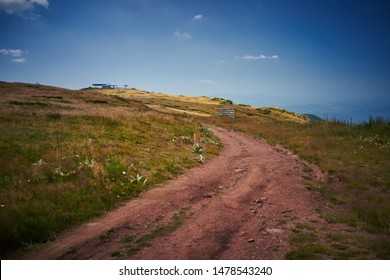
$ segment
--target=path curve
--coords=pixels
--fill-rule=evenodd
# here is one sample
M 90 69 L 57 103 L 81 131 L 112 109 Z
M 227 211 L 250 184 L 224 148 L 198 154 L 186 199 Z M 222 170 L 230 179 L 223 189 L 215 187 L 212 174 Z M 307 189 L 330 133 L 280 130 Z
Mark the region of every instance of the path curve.
M 224 147 L 219 156 L 186 172 L 175 180 L 171 180 L 162 186 L 143 193 L 140 198 L 129 202 L 120 208 L 94 221 L 64 232 L 46 249 L 26 255 L 25 259 L 105 259 L 118 258 L 141 259 L 281 259 L 290 248 L 289 241 L 292 226 L 297 223 L 306 223 L 311 220 L 319 219 L 316 209 L 321 202 L 316 194 L 307 190 L 304 185 L 308 175 L 307 170 L 309 164 L 287 150 L 277 145 L 272 146 L 264 141 L 254 139 L 244 134 L 215 127 L 209 128 L 219 137 Z M 129 254 L 129 245 L 134 246 L 138 244 L 134 241 L 158 228 L 166 228 L 173 223 L 172 217 L 178 217 L 178 213 L 183 214 L 180 218 L 181 225 L 167 233 L 158 235 L 154 238 L 149 240 L 147 245 Z M 321 172 L 314 166 L 309 166 L 315 171 L 310 173 L 313 181 L 321 178 Z

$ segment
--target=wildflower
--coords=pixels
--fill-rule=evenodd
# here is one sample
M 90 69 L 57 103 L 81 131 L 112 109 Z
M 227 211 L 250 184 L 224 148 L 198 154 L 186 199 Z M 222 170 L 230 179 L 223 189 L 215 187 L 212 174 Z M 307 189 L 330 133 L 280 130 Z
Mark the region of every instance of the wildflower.
M 41 158 L 39 161 L 33 164 L 33 166 L 37 166 L 35 165 L 40 166 L 45 163 Z
M 206 160 L 205 159 L 201 153 L 198 158 L 198 162 L 201 163 L 205 163 Z

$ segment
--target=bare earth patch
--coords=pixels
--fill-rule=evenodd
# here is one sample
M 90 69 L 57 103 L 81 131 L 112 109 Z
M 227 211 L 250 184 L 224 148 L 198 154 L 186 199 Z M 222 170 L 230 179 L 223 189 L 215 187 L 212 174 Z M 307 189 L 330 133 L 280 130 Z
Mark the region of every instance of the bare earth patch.
M 273 146 L 240 133 L 214 127 L 210 129 L 220 138 L 224 148 L 218 157 L 190 170 L 175 180 L 170 181 L 164 185 L 144 193 L 140 198 L 132 201 L 101 218 L 63 233 L 46 249 L 26 255 L 25 259 L 109 259 L 113 258 L 128 259 L 282 259 L 291 248 L 289 242 L 292 235 L 292 230 L 296 224 L 323 223 L 317 210 L 323 206 L 318 193 L 309 191 L 305 186 L 306 169 L 309 164 L 287 150 L 279 146 Z M 321 173 L 315 166 L 311 166 L 313 181 L 321 179 Z

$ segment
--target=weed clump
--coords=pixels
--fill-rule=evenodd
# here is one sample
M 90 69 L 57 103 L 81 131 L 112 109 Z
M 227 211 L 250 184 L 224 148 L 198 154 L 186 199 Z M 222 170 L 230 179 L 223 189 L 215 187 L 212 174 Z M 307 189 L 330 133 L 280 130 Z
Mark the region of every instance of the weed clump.
M 265 107 L 263 108 L 257 108 L 257 111 L 262 114 L 267 115 L 271 114 L 271 109 Z

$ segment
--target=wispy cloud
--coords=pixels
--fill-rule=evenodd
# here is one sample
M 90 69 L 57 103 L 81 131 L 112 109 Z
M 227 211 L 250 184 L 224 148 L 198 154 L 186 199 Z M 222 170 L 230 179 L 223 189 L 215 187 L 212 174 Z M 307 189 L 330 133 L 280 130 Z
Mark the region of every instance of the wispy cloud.
M 277 59 L 280 57 L 277 55 L 267 56 L 263 54 L 259 54 L 261 55 L 245 55 L 241 57 L 236 57 L 236 59 L 251 60 L 258 60 L 273 59 Z
M 23 55 L 24 51 L 23 51 L 19 49 L 0 49 L 0 54 L 7 55 L 9 55 L 17 57 Z
M 18 63 L 22 63 L 26 62 L 26 58 L 20 57 L 22 58 L 17 58 L 10 60 L 13 62 Z
M 199 20 L 203 19 L 203 15 L 199 14 L 197 15 L 196 15 L 191 19 L 194 20 Z
M 31 19 L 36 18 L 39 16 L 38 15 L 32 12 L 36 6 L 41 6 L 45 8 L 48 8 L 49 4 L 49 0 L 0 0 L 0 10 L 9 14 L 16 14 L 21 16 L 25 18 L 29 18 Z
M 202 79 L 197 80 L 201 83 L 212 84 L 218 84 L 218 82 L 213 80 L 203 79 Z
M 225 60 L 219 60 L 216 62 L 221 63 L 225 63 Z
M 28 53 L 28 51 L 24 51 L 19 49 L 0 49 L 0 54 L 7 56 L 15 57 L 11 60 L 13 62 L 22 63 L 26 61 L 26 60 L 24 57 L 20 57 L 23 55 L 27 53 Z
M 193 36 L 187 32 L 184 32 L 182 33 L 178 31 L 177 30 L 174 34 L 174 37 L 180 40 L 191 39 L 193 39 Z

